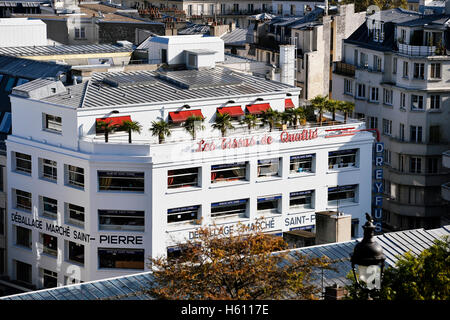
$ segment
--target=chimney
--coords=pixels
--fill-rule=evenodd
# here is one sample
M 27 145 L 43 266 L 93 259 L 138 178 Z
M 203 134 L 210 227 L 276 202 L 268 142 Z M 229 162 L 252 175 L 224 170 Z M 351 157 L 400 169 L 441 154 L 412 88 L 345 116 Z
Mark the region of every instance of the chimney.
M 325 0 L 324 3 L 324 15 L 327 16 L 328 14 L 329 7 L 329 3 L 328 0 Z
M 295 62 L 296 64 L 295 56 L 295 45 L 280 45 L 280 63 L 279 61 L 281 71 L 280 82 L 290 85 L 295 86 Z
M 347 289 L 346 291 L 344 287 L 341 287 L 336 284 L 333 285 L 325 288 L 325 293 L 324 300 L 342 300 L 347 294 Z
M 331 211 L 324 211 L 320 212 L 316 212 L 316 245 L 322 244 L 339 242 L 350 241 L 351 239 L 351 215 L 348 215 L 341 212 Z

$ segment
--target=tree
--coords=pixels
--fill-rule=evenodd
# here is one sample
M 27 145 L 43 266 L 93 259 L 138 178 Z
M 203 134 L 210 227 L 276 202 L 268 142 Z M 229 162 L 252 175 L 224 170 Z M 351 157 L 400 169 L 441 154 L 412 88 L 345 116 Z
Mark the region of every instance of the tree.
M 234 129 L 234 127 L 231 122 L 231 118 L 230 114 L 226 113 L 220 114 L 222 113 L 216 112 L 215 122 L 212 125 L 213 128 L 221 131 L 222 137 L 225 137 L 226 133 L 228 129 Z
M 353 102 L 341 101 L 340 101 L 339 100 L 337 109 L 342 112 L 344 112 L 344 123 L 346 123 L 348 118 L 348 114 L 351 113 L 354 109 L 355 108 L 355 104 Z
M 204 130 L 205 126 L 200 123 L 204 121 L 204 117 L 192 115 L 188 117 L 184 123 L 184 127 L 186 131 L 190 133 L 193 139 L 194 141 L 196 137 L 196 131 L 199 130 Z
M 123 130 L 128 132 L 128 139 L 129 143 L 132 143 L 132 132 L 135 132 L 140 133 L 142 128 L 142 126 L 136 121 L 124 120 L 121 125 L 120 128 Z
M 339 110 L 339 101 L 331 99 L 327 99 L 325 105 L 326 110 L 332 113 L 332 120 L 333 122 L 336 120 L 335 115 L 336 115 L 336 111 Z
M 400 7 L 406 9 L 407 9 L 407 0 L 343 0 L 338 4 L 347 4 L 354 3 L 355 5 L 355 12 L 359 12 L 366 11 L 369 6 L 374 5 L 378 6 L 381 10 L 391 9 Z M 337 2 L 335 0 L 334 2 L 330 2 L 330 5 L 335 2 Z
M 328 109 L 327 108 L 328 101 L 328 97 L 319 95 L 318 95 L 315 97 L 310 101 L 314 109 L 318 110 L 319 112 L 319 120 L 320 126 L 322 126 L 323 120 L 323 112 Z
M 269 126 L 269 130 L 272 131 L 275 126 L 279 124 L 279 121 L 281 117 L 280 113 L 278 111 L 271 109 L 273 108 L 269 108 L 266 110 L 262 111 L 261 115 L 263 124 L 268 124 Z
M 164 142 L 166 136 L 170 136 L 171 135 L 170 126 L 167 122 L 161 119 L 160 121 L 152 121 L 152 126 L 149 131 L 151 131 L 153 136 L 158 136 L 159 145 L 160 144 Z
M 450 300 L 450 237 L 446 236 L 441 240 L 436 240 L 432 246 L 424 250 L 418 255 L 407 252 L 399 257 L 394 267 L 390 267 L 385 270 L 381 286 L 381 291 L 375 296 L 371 295 L 372 298 L 386 300 Z M 349 299 L 366 299 L 367 295 L 358 288 L 355 282 L 349 286 Z M 353 274 L 350 278 L 354 281 Z
M 287 251 L 273 253 L 287 248 L 287 245 L 282 238 L 269 235 L 263 233 L 258 220 L 253 226 L 253 231 L 247 226 L 240 224 L 232 234 L 225 235 L 223 227 L 214 226 L 198 228 L 198 241 L 189 241 L 181 245 L 182 253 L 179 257 L 170 259 L 163 257 L 149 259 L 154 270 L 152 288 L 145 293 L 160 299 L 235 299 L 241 300 L 253 299 L 314 299 L 321 289 L 312 284 L 313 268 L 324 268 L 331 269 L 331 261 L 327 258 L 310 258 L 300 254 Z
M 306 120 L 306 114 L 305 109 L 301 107 L 296 107 L 298 108 L 291 108 L 286 110 L 285 113 L 288 113 L 290 116 L 290 121 L 291 125 L 293 125 L 295 129 L 297 129 L 299 121 Z
M 112 124 L 112 120 L 98 120 L 96 124 L 96 131 L 99 132 L 104 132 L 105 142 L 106 143 L 108 143 L 109 139 L 109 134 L 117 130 L 118 126 Z
M 242 120 L 239 123 L 247 125 L 249 132 L 251 132 L 251 129 L 257 127 L 259 120 L 254 114 L 246 114 Z

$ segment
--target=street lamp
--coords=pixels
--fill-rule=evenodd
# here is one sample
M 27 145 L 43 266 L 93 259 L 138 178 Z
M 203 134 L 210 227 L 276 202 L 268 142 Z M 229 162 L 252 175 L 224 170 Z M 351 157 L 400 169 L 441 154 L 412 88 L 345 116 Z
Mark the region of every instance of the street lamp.
M 361 242 L 357 243 L 351 256 L 351 261 L 353 274 L 359 287 L 369 293 L 380 290 L 381 288 L 381 283 L 385 259 L 382 248 L 374 239 L 374 233 L 375 227 L 373 223 L 373 218 L 366 212 L 366 217 L 367 221 L 363 227 L 364 231 L 364 236 Z M 356 265 L 358 268 L 358 272 L 359 276 L 356 275 Z M 361 283 L 365 283 L 364 287 Z

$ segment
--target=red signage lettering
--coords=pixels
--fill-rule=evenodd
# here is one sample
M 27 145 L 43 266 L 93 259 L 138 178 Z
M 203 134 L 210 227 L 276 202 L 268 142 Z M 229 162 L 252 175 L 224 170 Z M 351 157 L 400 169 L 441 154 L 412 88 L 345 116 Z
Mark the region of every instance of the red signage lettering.
M 300 132 L 294 133 L 288 133 L 287 131 L 283 131 L 280 136 L 281 143 L 302 141 L 314 139 L 318 137 L 318 129 L 313 130 L 311 129 L 305 129 Z

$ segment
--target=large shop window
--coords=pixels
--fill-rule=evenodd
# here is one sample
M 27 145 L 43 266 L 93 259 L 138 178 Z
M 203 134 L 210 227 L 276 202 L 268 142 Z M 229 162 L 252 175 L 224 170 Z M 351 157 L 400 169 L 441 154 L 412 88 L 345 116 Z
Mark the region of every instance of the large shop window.
M 98 210 L 99 220 L 99 230 L 119 230 L 140 231 L 144 231 L 144 225 L 145 215 L 144 211 L 120 210 Z
M 357 190 L 358 185 L 346 185 L 344 186 L 340 186 L 328 188 L 328 205 L 336 205 L 341 202 L 356 202 L 357 200 L 356 196 Z
M 55 219 L 57 218 L 58 209 L 57 206 L 57 200 L 50 198 L 42 196 L 40 198 L 41 203 L 40 205 L 42 214 L 41 215 L 48 218 Z
M 66 177 L 66 183 L 69 185 L 80 188 L 84 189 L 84 169 L 82 168 L 71 165 L 65 165 Z
M 23 227 L 17 226 L 15 227 L 16 235 L 16 243 L 14 244 L 28 248 L 31 248 L 32 246 L 32 234 L 31 230 Z
M 277 196 L 273 196 L 259 197 L 257 200 L 257 211 L 264 212 L 276 213 L 280 212 L 279 209 L 279 203 L 281 200 L 281 195 L 275 195 Z
M 243 217 L 246 215 L 248 199 L 242 199 L 238 200 L 227 201 L 214 203 L 211 204 L 211 217 L 233 216 L 236 215 Z
M 52 160 L 44 159 L 39 159 L 41 164 L 41 178 L 47 179 L 56 182 L 57 178 L 57 162 Z
M 313 169 L 313 163 L 315 158 L 315 154 L 306 154 L 304 155 L 299 155 L 291 156 L 290 159 L 290 172 L 291 174 L 296 173 L 311 172 L 315 171 Z
M 258 160 L 258 177 L 265 177 L 278 176 L 279 174 L 280 162 L 280 158 L 276 158 L 274 159 Z
M 168 218 L 167 222 L 169 223 L 187 221 L 195 220 L 199 218 L 199 211 L 200 207 L 199 205 L 195 205 L 195 206 L 182 207 L 170 209 L 169 208 L 167 212 Z
M 125 249 L 99 248 L 98 251 L 99 268 L 105 268 L 128 269 L 144 269 L 144 249 Z
M 144 172 L 136 172 L 114 171 L 98 171 L 99 190 L 104 191 L 115 191 L 138 192 L 144 192 Z
M 211 166 L 211 183 L 223 182 L 224 181 L 231 182 L 229 181 L 246 180 L 247 162 L 240 162 L 238 163 L 229 164 L 215 165 Z
M 65 203 L 66 220 L 69 224 L 70 223 L 74 224 L 78 226 L 84 227 L 85 215 L 85 211 L 84 207 L 83 207 L 69 203 Z
M 329 168 L 330 169 L 336 169 L 346 167 L 356 167 L 356 161 L 357 157 L 358 149 L 351 149 L 347 150 L 329 152 L 328 164 Z
M 31 212 L 32 206 L 32 197 L 31 193 L 17 189 L 13 189 L 13 194 L 15 194 L 15 208 L 21 210 L 29 212 Z
M 199 168 L 184 168 L 186 169 L 168 170 L 168 188 L 171 189 L 187 187 L 193 187 L 198 185 Z
M 290 194 L 290 198 L 289 207 L 292 209 L 306 209 L 313 208 L 312 202 L 312 198 L 314 194 L 314 190 L 308 190 L 304 191 L 292 192 Z
M 57 273 L 46 269 L 42 269 L 43 287 L 46 288 L 50 288 L 57 287 L 57 279 L 58 275 Z
M 76 263 L 84 264 L 84 258 L 85 254 L 84 249 L 84 245 L 79 244 L 71 241 L 67 241 L 68 243 L 67 247 L 68 249 L 68 255 L 67 257 L 69 261 L 78 262 Z
M 15 171 L 24 173 L 30 175 L 31 175 L 32 171 L 32 162 L 31 157 L 30 155 L 17 152 L 14 152 L 15 160 Z
M 43 253 L 57 257 L 57 237 L 42 233 L 40 233 L 40 238 L 43 248 Z
M 32 280 L 32 266 L 29 264 L 19 261 L 16 260 L 16 280 L 22 282 L 29 284 L 31 284 Z

